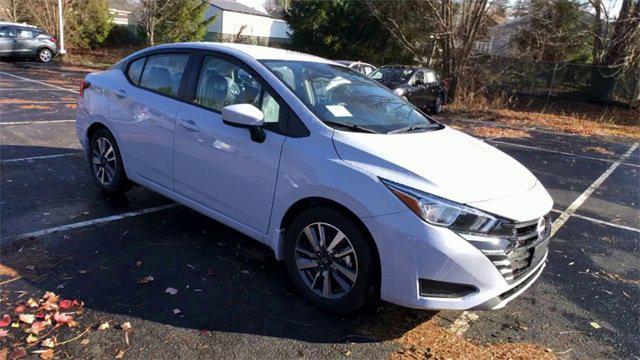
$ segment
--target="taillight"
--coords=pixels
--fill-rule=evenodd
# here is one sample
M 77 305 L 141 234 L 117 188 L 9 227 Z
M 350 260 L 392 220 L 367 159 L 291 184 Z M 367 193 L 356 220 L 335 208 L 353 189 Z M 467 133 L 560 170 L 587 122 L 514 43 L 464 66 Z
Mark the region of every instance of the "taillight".
M 80 97 L 84 97 L 84 90 L 90 87 L 91 83 L 85 80 L 82 80 L 79 92 Z
M 52 36 L 49 40 L 54 43 L 58 42 L 57 41 L 57 39 L 56 38 Z

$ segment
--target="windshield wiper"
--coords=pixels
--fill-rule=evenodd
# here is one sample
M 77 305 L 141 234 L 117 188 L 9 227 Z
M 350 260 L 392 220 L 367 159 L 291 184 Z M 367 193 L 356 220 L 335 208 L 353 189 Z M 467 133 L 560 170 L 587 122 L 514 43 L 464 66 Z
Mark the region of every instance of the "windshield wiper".
M 428 124 L 414 125 L 394 130 L 389 132 L 389 134 L 403 133 L 416 131 L 423 130 L 431 130 L 438 129 L 442 126 L 441 125 L 437 123 L 432 123 L 434 124 Z
M 355 124 L 349 123 L 340 122 L 324 120 L 325 124 L 338 126 L 350 129 L 355 131 L 362 132 L 380 134 L 380 132 L 370 128 Z

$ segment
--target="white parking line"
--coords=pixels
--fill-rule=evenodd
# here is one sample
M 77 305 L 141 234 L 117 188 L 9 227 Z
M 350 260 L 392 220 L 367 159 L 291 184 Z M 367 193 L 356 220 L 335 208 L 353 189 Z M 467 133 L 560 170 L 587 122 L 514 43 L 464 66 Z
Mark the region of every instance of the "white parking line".
M 14 78 L 26 81 L 33 82 L 38 84 L 47 86 L 61 90 L 68 91 L 68 92 L 77 93 L 77 90 L 74 90 L 62 87 L 56 85 L 48 84 L 48 83 L 19 76 L 4 72 L 0 71 L 0 74 L 10 76 Z
M 70 119 L 66 119 L 64 120 L 42 120 L 34 121 L 4 122 L 0 122 L 0 125 L 19 125 L 38 124 L 59 123 L 69 123 L 74 122 L 77 120 Z
M 553 236 L 575 212 L 588 198 L 611 174 L 621 163 L 625 161 L 640 144 L 636 141 L 628 150 L 625 154 L 624 154 L 615 162 L 597 179 L 555 220 L 552 226 L 551 232 L 551 236 Z
M 555 153 L 568 156 L 585 159 L 600 161 L 612 163 L 616 161 L 612 159 L 601 158 L 589 156 L 573 154 L 572 153 L 555 150 L 548 149 L 532 146 L 501 141 L 490 139 L 485 139 L 486 141 L 494 143 L 508 146 L 517 147 L 535 150 L 544 152 Z M 640 167 L 640 165 L 629 163 L 623 163 L 623 165 L 638 167 Z
M 75 152 L 71 153 L 67 153 L 48 155 L 30 157 L 22 158 L 8 159 L 4 159 L 0 160 L 0 163 L 4 164 L 5 163 L 28 161 L 44 159 L 48 159 L 62 157 L 70 156 L 78 154 L 80 152 Z
M 574 213 L 574 214 L 570 215 L 573 217 L 578 218 L 589 221 L 595 223 L 612 227 L 640 233 L 640 229 L 629 226 L 622 225 L 590 217 Z M 562 211 L 560 210 L 554 209 L 551 211 L 558 213 L 562 213 Z
M 575 212 L 588 198 L 611 174 L 621 163 L 623 163 L 640 144 L 637 142 L 634 144 L 597 179 L 556 219 L 552 225 L 551 236 L 552 236 L 565 224 L 569 217 L 576 216 Z M 458 335 L 462 335 L 470 328 L 470 322 L 478 319 L 479 315 L 471 311 L 464 311 L 457 317 L 449 328 L 450 331 Z
M 22 234 L 10 237 L 9 238 L 13 240 L 18 240 L 43 236 L 51 234 L 94 225 L 111 222 L 119 220 L 156 212 L 172 208 L 178 206 L 177 202 L 165 205 L 158 206 L 111 216 L 94 219 L 75 223 L 59 226 Z

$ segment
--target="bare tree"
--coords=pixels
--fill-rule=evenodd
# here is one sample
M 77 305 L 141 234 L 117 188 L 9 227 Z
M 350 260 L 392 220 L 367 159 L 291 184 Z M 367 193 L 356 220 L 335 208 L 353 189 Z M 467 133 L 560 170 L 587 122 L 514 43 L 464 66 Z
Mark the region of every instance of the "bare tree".
M 9 20 L 17 23 L 20 19 L 20 10 L 22 9 L 21 4 L 24 2 L 21 0 L 0 0 L 0 6 L 3 10 L 3 15 Z
M 155 45 L 155 39 L 156 29 L 159 24 L 167 20 L 172 15 L 170 10 L 174 4 L 175 0 L 140 0 L 139 4 L 134 16 L 136 20 L 145 30 L 148 42 L 151 45 Z
M 460 80 L 464 75 L 465 67 L 468 63 L 476 40 L 480 30 L 485 24 L 488 12 L 494 0 L 395 0 L 391 1 L 377 0 L 366 0 L 368 6 L 372 12 L 401 44 L 415 56 L 417 61 L 422 62 L 429 59 L 434 48 L 427 46 L 432 35 L 441 50 L 441 61 L 442 69 L 446 77 L 450 79 L 449 98 L 455 98 Z

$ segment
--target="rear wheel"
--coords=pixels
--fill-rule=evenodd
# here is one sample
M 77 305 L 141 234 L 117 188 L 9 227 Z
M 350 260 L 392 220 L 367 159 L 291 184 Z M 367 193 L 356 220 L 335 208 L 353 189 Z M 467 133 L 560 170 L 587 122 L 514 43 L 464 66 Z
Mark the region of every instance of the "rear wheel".
M 106 129 L 103 128 L 98 130 L 92 135 L 90 143 L 89 160 L 90 169 L 94 180 L 98 187 L 107 195 L 122 193 L 130 188 L 130 183 L 125 174 L 119 149 L 113 135 Z
M 344 313 L 353 311 L 365 304 L 375 293 L 373 257 L 371 249 L 364 235 L 354 222 L 339 212 L 328 208 L 307 209 L 295 219 L 287 231 L 285 241 L 286 260 L 288 272 L 296 288 L 308 299 L 317 306 L 333 312 Z
M 51 50 L 47 48 L 43 48 L 38 51 L 38 60 L 44 63 L 46 63 L 50 62 L 53 58 L 53 54 Z

